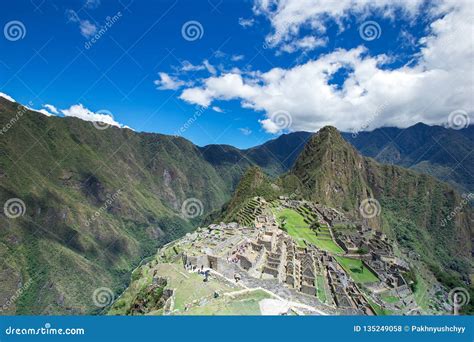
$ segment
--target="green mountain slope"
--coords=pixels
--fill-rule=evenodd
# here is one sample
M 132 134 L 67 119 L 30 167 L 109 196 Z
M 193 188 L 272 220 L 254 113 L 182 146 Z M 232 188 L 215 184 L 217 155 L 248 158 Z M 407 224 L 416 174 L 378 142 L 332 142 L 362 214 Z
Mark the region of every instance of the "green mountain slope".
M 94 290 L 103 286 L 118 291 L 126 285 L 129 273 L 142 258 L 155 252 L 157 247 L 177 238 L 194 228 L 202 217 L 220 206 L 229 198 L 230 190 L 228 183 L 202 156 L 198 148 L 185 139 L 155 134 L 138 134 L 132 131 L 112 127 L 105 130 L 96 130 L 91 123 L 72 118 L 49 118 L 41 114 L 29 111 L 15 104 L 0 98 L 0 127 L 10 128 L 0 136 L 0 197 L 3 205 L 10 199 L 19 199 L 25 203 L 25 214 L 17 218 L 8 218 L 2 210 L 0 217 L 0 253 L 2 262 L 0 266 L 0 305 L 7 304 L 2 313 L 32 314 L 87 313 L 100 311 L 93 301 Z M 181 205 L 189 198 L 198 198 L 198 216 L 193 218 L 192 204 L 186 217 L 182 215 Z M 8 303 L 18 296 L 16 304 Z

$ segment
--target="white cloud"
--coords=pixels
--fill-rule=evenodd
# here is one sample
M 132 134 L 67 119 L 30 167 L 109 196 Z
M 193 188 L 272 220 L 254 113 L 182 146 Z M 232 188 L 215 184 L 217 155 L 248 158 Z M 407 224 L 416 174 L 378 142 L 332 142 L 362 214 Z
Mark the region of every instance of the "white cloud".
M 89 38 L 93 36 L 97 31 L 97 27 L 88 20 L 81 20 L 80 23 L 80 29 L 81 33 L 85 38 Z
M 216 73 L 216 70 L 214 66 L 211 64 L 209 62 L 206 58 L 203 62 L 203 64 L 207 71 L 213 75 L 217 74 Z
M 224 113 L 224 110 L 217 106 L 213 106 L 212 109 L 216 112 L 220 113 Z
M 159 80 L 155 80 L 154 83 L 157 87 L 158 89 L 163 90 L 176 90 L 185 85 L 186 84 L 185 82 L 180 80 L 175 77 L 171 76 L 166 73 L 162 72 L 158 73 L 158 74 L 160 78 Z
M 29 106 L 25 105 L 24 107 L 31 111 L 33 111 L 38 112 L 47 116 L 53 116 L 53 114 L 49 112 L 45 109 L 35 109 Z M 4 93 L 0 92 L 0 97 L 2 97 L 12 102 L 17 102 L 12 97 Z
M 238 19 L 238 22 L 242 27 L 247 28 L 253 26 L 255 22 L 255 19 L 251 18 L 242 18 L 242 17 Z
M 67 11 L 66 9 L 66 14 L 68 21 L 76 23 L 78 23 L 81 34 L 87 39 L 88 39 L 94 35 L 97 31 L 97 29 L 96 25 L 92 23 L 88 20 L 81 19 L 78 15 L 74 10 L 68 9 Z
M 231 57 L 231 61 L 233 61 L 234 62 L 243 60 L 245 56 L 243 55 L 232 55 Z
M 45 109 L 37 109 L 31 108 L 27 106 L 26 107 L 26 108 L 32 111 L 34 111 L 42 114 L 48 116 L 54 116 L 53 114 L 49 112 Z
M 102 122 L 114 126 L 118 127 L 123 128 L 123 125 L 114 120 L 110 112 L 106 111 L 100 111 L 96 113 L 86 108 L 81 104 L 80 104 L 70 106 L 68 109 L 62 109 L 61 111 L 65 116 L 74 117 L 81 119 L 85 121 L 98 122 Z
M 50 112 L 55 114 L 59 114 L 59 112 L 57 108 L 53 105 L 49 104 L 46 104 L 42 106 L 47 109 Z
M 236 98 L 245 98 L 257 95 L 258 90 L 253 88 L 251 85 L 245 84 L 240 74 L 229 73 L 219 77 L 211 77 L 205 80 L 204 88 L 197 87 L 193 88 L 185 89 L 181 95 L 180 98 L 188 102 L 197 104 L 206 107 L 215 99 L 229 100 Z
M 194 65 L 188 61 L 186 60 L 182 62 L 182 67 L 181 65 L 180 71 L 186 72 L 191 71 L 197 71 L 204 70 L 206 66 L 202 65 Z
M 259 121 L 264 129 L 272 133 L 279 132 L 279 125 L 270 118 L 272 112 L 284 111 L 291 114 L 291 125 L 288 130 L 306 130 L 315 131 L 326 125 L 333 125 L 343 130 L 389 126 L 406 127 L 421 121 L 430 124 L 441 124 L 446 122 L 450 111 L 465 110 L 472 117 L 474 111 L 472 65 L 474 58 L 474 40 L 462 38 L 472 35 L 474 25 L 471 19 L 474 15 L 474 7 L 465 1 L 437 9 L 443 14 L 431 24 L 431 32 L 419 42 L 424 46 L 416 59 L 416 63 L 392 69 L 385 67 L 390 58 L 384 55 L 371 56 L 365 47 L 361 46 L 350 50 L 340 49 L 288 69 L 274 68 L 266 72 L 257 71 L 243 74 L 230 72 L 202 80 L 201 85 L 185 89 L 179 97 L 190 103 L 208 106 L 215 100 L 240 100 L 242 107 L 264 112 L 266 117 Z M 336 87 L 330 80 L 342 68 L 350 72 L 341 87 Z M 417 6 L 413 5 L 406 11 L 413 12 Z M 338 2 L 329 1 L 325 3 L 334 5 Z
M 245 127 L 243 128 L 239 128 L 240 132 L 244 135 L 248 136 L 248 135 L 252 134 L 252 130 L 248 129 L 250 128 Z
M 86 0 L 84 6 L 89 9 L 94 9 L 98 7 L 100 5 L 101 1 L 99 0 Z
M 12 102 L 16 102 L 12 97 L 2 92 L 0 92 L 0 97 L 2 97 Z
M 264 120 L 259 120 L 259 122 L 267 133 L 275 134 L 280 133 L 281 129 L 281 127 L 276 124 L 273 120 L 269 119 L 262 119 Z
M 292 53 L 298 50 L 309 51 L 316 49 L 314 48 L 325 46 L 327 43 L 327 39 L 320 38 L 316 38 L 313 36 L 307 36 L 300 39 L 296 39 L 282 45 L 281 50 L 285 52 Z
M 387 17 L 393 17 L 396 9 L 404 11 L 407 16 L 414 16 L 418 11 L 424 0 L 342 0 L 332 1 L 310 0 L 255 0 L 254 7 L 254 13 L 265 16 L 269 19 L 274 31 L 266 37 L 267 44 L 271 46 L 277 46 L 280 44 L 289 43 L 299 35 L 302 28 L 308 28 L 321 36 L 325 33 L 327 19 L 330 18 L 336 22 L 341 30 L 344 28 L 344 20 L 351 14 L 355 14 L 362 18 L 368 15 L 371 11 L 375 11 Z

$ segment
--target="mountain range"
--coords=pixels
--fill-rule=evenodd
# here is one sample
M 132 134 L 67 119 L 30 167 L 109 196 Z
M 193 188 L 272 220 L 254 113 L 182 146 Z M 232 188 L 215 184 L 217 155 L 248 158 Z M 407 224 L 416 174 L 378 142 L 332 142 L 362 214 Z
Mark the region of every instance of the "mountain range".
M 403 247 L 414 250 L 426 259 L 432 258 L 431 271 L 464 280 L 467 266 L 465 260 L 470 253 L 472 228 L 469 204 L 461 209 L 462 213 L 441 228 L 440 221 L 461 204 L 462 198 L 451 186 L 419 172 L 431 174 L 464 191 L 472 191 L 472 127 L 458 131 L 419 124 L 404 130 L 385 128 L 343 137 L 363 154 L 376 159 L 362 157 L 334 128 L 326 128 L 315 135 L 305 132 L 285 134 L 260 146 L 243 150 L 227 145 L 196 146 L 184 138 L 159 134 L 141 133 L 113 127 L 100 131 L 92 123 L 73 118 L 48 117 L 0 97 L 0 125 L 2 129 L 0 143 L 0 196 L 5 206 L 13 199 L 19 206 L 19 211 L 0 213 L 0 283 L 0 305 L 6 314 L 82 314 L 100 312 L 93 302 L 93 291 L 105 287 L 118 293 L 126 287 L 132 269 L 159 247 L 191 231 L 207 217 L 217 217 L 215 213 L 230 212 L 244 199 L 260 191 L 274 195 L 284 192 L 295 192 L 341 209 L 357 217 L 360 200 L 373 197 L 381 201 L 382 215 L 369 223 L 395 237 Z M 375 160 L 397 164 L 414 170 L 379 164 Z M 429 149 L 430 137 L 437 146 Z M 275 184 L 266 180 L 276 178 Z

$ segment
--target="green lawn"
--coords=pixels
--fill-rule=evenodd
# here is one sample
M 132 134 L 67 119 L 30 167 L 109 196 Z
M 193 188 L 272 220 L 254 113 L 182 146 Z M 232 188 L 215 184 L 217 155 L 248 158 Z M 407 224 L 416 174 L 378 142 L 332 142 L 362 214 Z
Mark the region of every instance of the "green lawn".
M 366 283 L 379 281 L 375 274 L 370 271 L 363 263 L 361 260 L 344 257 L 338 257 L 337 255 L 336 259 L 338 262 L 356 283 Z
M 216 299 L 213 299 L 201 306 L 192 307 L 190 310 L 178 313 L 181 315 L 261 315 L 259 302 L 264 299 L 272 297 L 264 291 L 258 290 L 250 293 L 243 294 L 233 298 L 226 296 L 222 296 Z
M 317 287 L 317 293 L 318 299 L 322 302 L 326 302 L 327 299 L 324 284 L 325 284 L 325 280 L 323 275 L 319 275 L 316 277 Z
M 284 227 L 288 233 L 290 235 L 295 239 L 299 246 L 304 247 L 305 245 L 305 241 L 314 245 L 323 250 L 335 253 L 343 253 L 342 248 L 337 245 L 331 238 L 327 227 L 322 227 L 322 233 L 318 237 L 315 232 L 309 228 L 309 225 L 304 221 L 304 217 L 292 209 L 286 208 L 276 213 L 277 219 L 280 224 L 285 221 Z
M 387 303 L 391 303 L 390 304 L 399 302 L 399 298 L 395 296 L 387 294 L 385 294 L 385 293 L 381 295 L 382 300 Z
M 370 305 L 373 309 L 374 310 L 376 315 L 379 316 L 389 315 L 393 315 L 394 313 L 393 311 L 386 309 L 384 309 L 370 299 L 368 299 L 368 301 Z

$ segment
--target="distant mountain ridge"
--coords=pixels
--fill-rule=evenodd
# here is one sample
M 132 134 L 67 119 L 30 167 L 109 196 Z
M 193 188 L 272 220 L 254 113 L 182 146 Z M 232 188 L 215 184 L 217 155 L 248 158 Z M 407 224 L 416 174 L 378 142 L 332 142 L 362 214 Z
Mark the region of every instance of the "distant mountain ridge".
M 374 159 L 381 163 L 397 165 L 412 169 L 418 172 L 431 175 L 452 185 L 462 192 L 474 192 L 474 138 L 474 125 L 458 130 L 437 126 L 431 126 L 421 123 L 404 129 L 392 127 L 379 128 L 369 132 L 363 132 L 353 133 L 341 132 L 341 135 L 363 155 Z M 288 171 L 294 163 L 313 133 L 303 131 L 284 134 L 259 146 L 244 150 L 240 150 L 234 147 L 226 145 L 211 145 L 201 148 L 207 160 L 213 165 L 217 159 L 221 163 L 230 156 L 224 156 L 224 150 L 240 160 L 246 160 L 251 164 L 258 165 L 268 174 L 274 176 Z
M 474 125 L 458 130 L 437 126 L 430 126 L 420 123 L 406 129 L 392 128 L 379 128 L 369 132 L 360 132 L 356 134 L 343 133 L 343 137 L 365 156 L 371 157 L 382 163 L 399 165 L 423 173 L 429 174 L 439 179 L 450 183 L 461 191 L 474 192 Z

